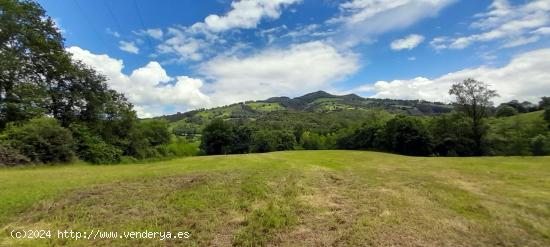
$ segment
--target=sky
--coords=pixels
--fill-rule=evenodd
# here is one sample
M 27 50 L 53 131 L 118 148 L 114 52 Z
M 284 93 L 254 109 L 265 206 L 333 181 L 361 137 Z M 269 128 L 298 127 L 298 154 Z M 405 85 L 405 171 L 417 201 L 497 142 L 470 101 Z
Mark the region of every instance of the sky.
M 513 100 L 528 100 L 536 103 L 541 96 L 550 96 L 550 0 L 207 0 L 203 1 L 189 0 L 94 0 L 38 0 L 66 38 L 66 49 L 77 59 L 92 67 L 105 76 L 110 87 L 125 94 L 134 105 L 139 117 L 149 117 L 223 105 L 249 100 L 260 100 L 276 96 L 293 97 L 320 90 L 336 94 L 354 93 L 366 97 L 412 99 L 447 102 L 451 100 L 448 91 L 451 85 L 470 77 L 489 84 L 500 93 L 495 103 Z

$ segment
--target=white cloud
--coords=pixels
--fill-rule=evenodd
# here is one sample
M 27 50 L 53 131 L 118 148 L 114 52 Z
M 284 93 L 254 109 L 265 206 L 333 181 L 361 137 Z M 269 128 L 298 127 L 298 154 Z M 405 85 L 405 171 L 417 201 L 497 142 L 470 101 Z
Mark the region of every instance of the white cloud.
M 158 40 L 162 40 L 163 36 L 163 31 L 160 29 L 148 29 L 144 31 L 151 37 Z
M 111 30 L 112 29 L 108 28 L 107 27 L 106 32 L 116 38 L 120 38 L 121 36 L 119 32 Z
M 149 62 L 146 66 L 133 70 L 129 76 L 121 72 L 124 66 L 123 61 L 112 58 L 107 55 L 100 55 L 94 54 L 86 50 L 74 46 L 67 49 L 75 59 L 80 60 L 108 78 L 107 83 L 113 89 L 125 94 L 132 103 L 136 105 L 136 110 L 141 117 L 163 114 L 163 108 L 168 105 L 176 106 L 185 110 L 190 107 L 195 108 L 207 106 L 211 103 L 208 96 L 204 95 L 201 91 L 203 83 L 200 79 L 196 79 L 185 76 L 177 76 L 173 78 L 169 76 L 159 63 L 155 62 Z
M 224 104 L 247 100 L 257 100 L 279 95 L 286 95 L 291 96 L 330 87 L 334 83 L 355 72 L 359 68 L 358 57 L 354 54 L 340 52 L 333 47 L 322 42 L 318 41 L 292 45 L 286 48 L 276 48 L 268 49 L 246 57 L 240 58 L 232 56 L 224 56 L 218 57 L 201 65 L 199 71 L 214 82 L 209 87 L 211 93 L 210 95 L 215 104 Z
M 412 34 L 402 39 L 394 40 L 390 45 L 392 50 L 401 50 L 406 49 L 410 50 L 416 47 L 421 43 L 424 41 L 424 37 L 420 35 L 416 34 Z
M 186 60 L 197 61 L 203 59 L 203 53 L 206 53 L 207 51 L 202 52 L 201 50 L 210 44 L 215 41 L 210 41 L 198 39 L 191 36 L 184 30 L 176 28 L 168 28 L 168 34 L 170 37 L 157 47 L 160 53 L 168 54 L 174 54 L 178 56 L 180 61 L 188 61 Z
M 373 35 L 407 27 L 424 18 L 436 16 L 440 10 L 456 1 L 454 0 L 351 0 L 344 3 L 340 4 L 341 13 L 338 17 L 330 19 L 328 23 L 341 25 L 339 34 L 335 42 L 348 46 L 353 46 L 359 43 L 370 42 Z
M 244 0 L 238 1 L 236 0 L 231 3 L 231 9 L 223 15 L 210 15 L 205 18 L 203 22 L 198 22 L 188 27 L 177 26 L 169 28 L 165 36 L 167 36 L 166 40 L 157 47 L 160 53 L 174 55 L 178 58 L 173 60 L 180 62 L 191 61 L 198 61 L 227 50 L 230 43 L 223 38 L 231 35 L 230 30 L 237 29 L 251 29 L 256 28 L 263 19 L 278 19 L 282 13 L 283 8 L 292 4 L 301 2 L 301 0 Z M 269 36 L 269 40 L 273 41 L 276 36 Z
M 223 16 L 215 15 L 215 14 L 207 16 L 203 22 L 194 24 L 192 28 L 199 29 L 206 29 L 212 32 L 221 32 L 236 28 L 242 28 L 246 29 L 255 28 L 263 18 L 278 19 L 281 14 L 281 8 L 300 1 L 302 0 L 242 0 L 240 1 L 233 1 L 231 4 L 231 10 Z
M 132 42 L 120 41 L 119 43 L 119 47 L 120 49 L 129 53 L 138 54 L 139 52 L 139 48 L 134 44 L 136 43 Z
M 489 11 L 474 16 L 477 20 L 470 25 L 470 27 L 480 31 L 471 35 L 451 38 L 447 37 L 438 37 L 432 41 L 435 49 L 443 49 L 447 48 L 454 49 L 463 49 L 477 42 L 502 41 L 501 47 L 505 48 L 518 46 L 536 42 L 540 39 L 542 35 L 547 35 L 548 31 L 547 27 L 550 23 L 550 0 L 539 0 L 527 1 L 525 4 L 513 6 L 506 0 L 494 0 L 490 7 Z
M 163 38 L 164 32 L 159 28 L 153 28 L 155 29 L 150 29 L 135 31 L 133 33 L 140 36 L 148 36 L 157 40 L 162 40 Z
M 550 70 L 550 49 L 542 49 L 524 53 L 514 58 L 506 65 L 499 68 L 483 66 L 476 68 L 467 69 L 447 74 L 437 78 L 431 79 L 423 77 L 419 77 L 405 80 L 379 81 L 373 84 L 366 84 L 351 91 L 366 93 L 374 93 L 373 97 L 382 98 L 415 99 L 421 99 L 433 101 L 442 101 L 447 102 L 451 100 L 448 91 L 453 83 L 459 82 L 470 77 L 483 82 L 490 84 L 492 88 L 497 90 L 500 96 L 496 101 L 503 102 L 515 99 L 537 102 L 540 97 L 550 95 Z

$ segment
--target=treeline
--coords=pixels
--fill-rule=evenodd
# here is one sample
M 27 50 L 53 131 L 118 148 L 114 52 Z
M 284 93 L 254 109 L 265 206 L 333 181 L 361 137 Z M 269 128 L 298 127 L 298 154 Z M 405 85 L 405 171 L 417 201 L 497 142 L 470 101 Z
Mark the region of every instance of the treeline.
M 495 109 L 490 106 L 490 100 L 497 93 L 488 89 L 486 84 L 471 79 L 456 84 L 455 90 L 450 93 L 461 98 L 455 102 L 456 110 L 451 113 L 432 117 L 420 117 L 404 115 L 393 116 L 384 111 L 358 112 L 348 112 L 325 114 L 325 117 L 313 118 L 314 113 L 294 112 L 274 113 L 263 118 L 252 121 L 236 121 L 215 119 L 202 130 L 201 150 L 206 154 L 232 154 L 305 149 L 309 150 L 328 149 L 371 150 L 418 156 L 469 156 L 492 155 L 550 155 L 550 97 L 543 97 L 538 105 L 523 103 L 532 107 L 522 113 L 546 109 L 543 114 L 534 115 L 523 122 L 509 118 L 494 119 L 494 117 L 504 117 L 498 113 L 503 106 L 512 107 L 516 101 L 505 103 Z M 362 113 L 360 125 L 355 122 Z M 348 114 L 351 121 L 347 121 L 344 114 Z M 463 95 L 475 91 L 473 95 Z
M 49 163 L 68 162 L 78 157 L 83 160 L 94 163 L 117 163 L 125 159 L 138 159 L 181 155 L 193 152 L 187 144 L 175 139 L 170 132 L 166 120 L 139 121 L 131 103 L 121 94 L 108 88 L 105 78 L 92 69 L 73 59 L 65 49 L 62 36 L 52 20 L 37 3 L 30 1 L 5 0 L 0 2 L 0 101 L 0 164 L 13 165 L 23 163 Z

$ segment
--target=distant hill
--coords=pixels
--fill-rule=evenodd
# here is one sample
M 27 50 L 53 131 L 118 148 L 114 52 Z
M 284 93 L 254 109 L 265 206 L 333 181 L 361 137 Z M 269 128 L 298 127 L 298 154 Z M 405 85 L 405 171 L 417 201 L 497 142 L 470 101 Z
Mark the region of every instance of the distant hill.
M 424 115 L 436 115 L 450 112 L 453 109 L 451 105 L 438 102 L 431 102 L 419 100 L 404 100 L 386 99 L 364 98 L 354 94 L 342 95 L 333 95 L 324 91 L 317 91 L 293 98 L 285 97 L 273 97 L 265 100 L 241 102 L 225 106 L 208 109 L 203 109 L 157 117 L 166 119 L 170 122 L 175 122 L 185 119 L 190 120 L 195 119 L 191 122 L 197 122 L 198 118 L 204 120 L 218 117 L 230 119 L 255 119 L 271 112 L 280 111 L 299 111 L 321 113 L 335 112 L 352 110 L 359 111 L 363 111 L 377 109 L 385 110 L 391 113 L 398 113 L 421 116 Z

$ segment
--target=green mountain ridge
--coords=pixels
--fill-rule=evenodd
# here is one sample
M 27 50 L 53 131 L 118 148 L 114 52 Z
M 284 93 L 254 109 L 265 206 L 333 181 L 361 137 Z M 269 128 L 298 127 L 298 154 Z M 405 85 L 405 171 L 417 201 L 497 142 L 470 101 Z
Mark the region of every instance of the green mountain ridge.
M 337 112 L 350 110 L 365 111 L 376 109 L 385 110 L 391 113 L 398 113 L 418 116 L 429 115 L 436 115 L 450 112 L 453 106 L 439 102 L 431 102 L 420 100 L 404 100 L 390 99 L 364 98 L 355 94 L 339 95 L 335 95 L 322 91 L 318 91 L 292 98 L 284 96 L 280 97 L 274 97 L 264 100 L 239 102 L 234 104 L 208 109 L 200 109 L 187 112 L 161 116 L 156 118 L 162 118 L 172 122 L 179 121 L 185 119 L 192 121 L 193 118 L 201 118 L 210 119 L 214 118 L 235 119 L 255 119 L 271 112 L 280 111 L 297 111 L 321 113 Z

